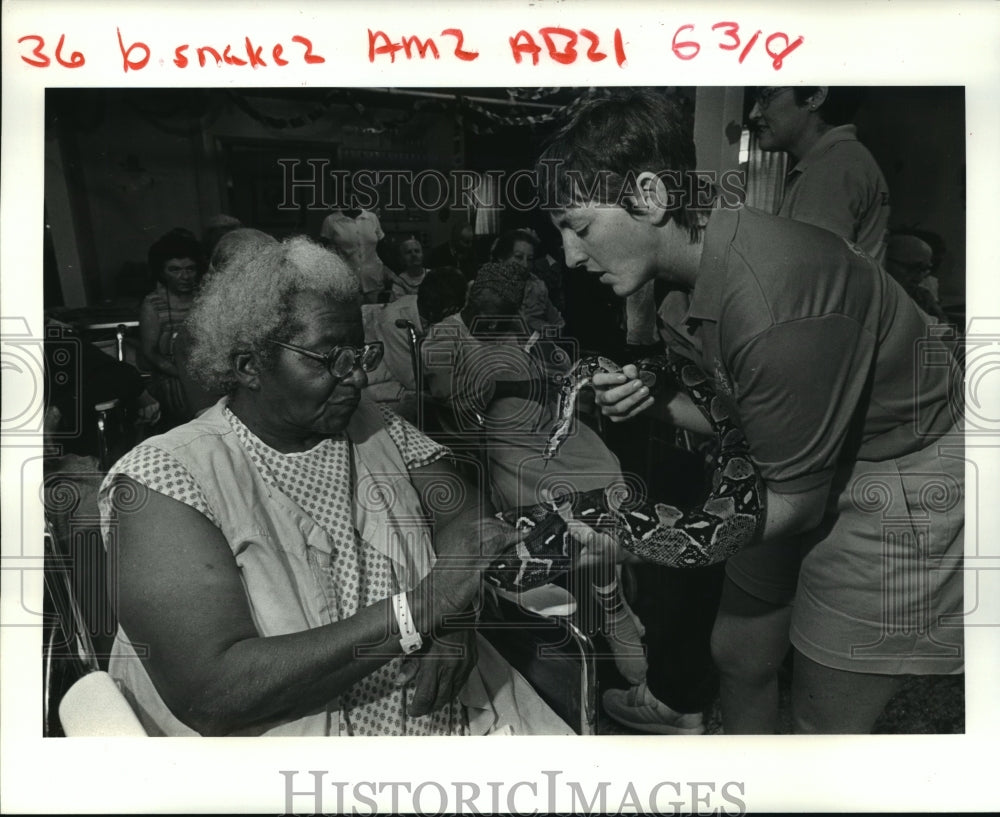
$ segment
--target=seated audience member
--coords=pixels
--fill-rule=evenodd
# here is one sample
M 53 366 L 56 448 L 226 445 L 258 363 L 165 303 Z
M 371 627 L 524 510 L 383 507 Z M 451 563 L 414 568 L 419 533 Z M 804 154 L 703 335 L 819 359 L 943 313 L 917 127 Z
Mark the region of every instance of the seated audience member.
M 417 417 L 417 388 L 414 370 L 414 339 L 418 343 L 428 327 L 442 318 L 459 310 L 464 304 L 467 285 L 464 276 L 453 268 L 442 268 L 429 270 L 415 295 L 406 295 L 387 304 L 362 305 L 366 340 L 382 342 L 385 351 L 382 362 L 369 375 L 368 393 L 375 400 L 386 405 L 408 420 L 415 421 Z
M 561 315 L 565 304 L 565 292 L 563 266 L 560 255 L 545 244 L 535 229 L 528 229 L 529 234 L 536 239 L 536 249 L 533 270 L 534 275 L 545 284 L 551 303 Z
M 427 262 L 428 267 L 432 269 L 448 267 L 458 269 L 469 282 L 474 278 L 477 270 L 475 247 L 475 235 L 473 227 L 469 224 L 464 222 L 459 222 L 453 225 L 449 241 L 436 246 L 428 253 Z
M 530 331 L 545 335 L 547 330 L 555 330 L 564 326 L 564 320 L 550 299 L 547 286 L 534 272 L 534 263 L 539 243 L 531 231 L 519 229 L 503 233 L 496 241 L 491 252 L 494 261 L 513 263 L 520 267 L 527 273 L 524 296 L 519 312 Z
M 164 235 L 151 246 L 148 255 L 149 266 L 157 282 L 155 289 L 144 299 L 140 307 L 139 330 L 142 356 L 152 372 L 150 391 L 161 404 L 165 422 L 171 426 L 191 418 L 192 413 L 186 402 L 175 357 L 175 342 L 192 305 L 204 266 L 201 245 L 189 231 L 176 229 Z
M 424 253 L 423 248 L 419 240 L 413 235 L 401 241 L 398 250 L 400 267 L 398 273 L 392 279 L 390 300 L 395 300 L 406 295 L 415 295 L 427 272 L 427 268 L 423 265 Z
M 385 353 L 378 366 L 368 374 L 368 383 L 366 394 L 374 401 L 412 422 L 416 420 L 416 396 L 411 353 L 407 335 L 406 323 L 412 324 L 418 333 L 420 326 L 416 294 L 411 294 L 385 304 L 362 304 L 362 318 L 366 342 L 377 342 L 383 345 Z
M 320 233 L 320 241 L 337 252 L 358 278 L 363 303 L 375 303 L 386 300 L 394 274 L 382 261 L 378 254 L 378 243 L 385 237 L 377 215 L 367 210 L 355 211 L 337 210 L 324 219 Z
M 933 268 L 933 250 L 929 244 L 915 235 L 907 233 L 894 233 L 888 240 L 885 264 L 885 269 L 901 286 L 923 312 L 942 323 L 952 323 L 930 290 L 924 287 L 923 283 Z
M 918 227 L 903 227 L 890 232 L 901 234 L 909 234 L 915 236 L 927 244 L 931 249 L 931 271 L 920 281 L 920 286 L 928 290 L 937 302 L 941 304 L 940 289 L 940 281 L 938 277 L 946 252 L 946 244 L 944 239 L 938 232 Z
M 567 485 L 578 491 L 587 491 L 623 481 L 619 461 L 592 429 L 581 421 L 553 459 L 546 461 L 541 457 L 549 434 L 557 419 L 556 396 L 546 364 L 524 349 L 525 333 L 519 310 L 528 273 L 522 266 L 510 263 L 490 263 L 481 267 L 469 290 L 466 306 L 432 325 L 421 348 L 424 388 L 451 409 L 449 433 L 461 434 L 475 428 L 482 432 L 494 502 L 501 511 L 534 504 L 546 498 L 546 492 Z M 640 683 L 646 669 L 635 624 L 619 590 L 614 571 L 602 570 L 589 574 L 592 589 L 606 616 L 604 629 L 620 672 L 633 683 Z M 568 359 L 557 372 L 565 375 L 569 367 Z
M 206 276 L 224 272 L 231 266 L 237 266 L 248 263 L 259 250 L 268 245 L 277 243 L 274 237 L 257 229 L 241 227 L 227 232 L 219 238 L 210 257 Z M 189 331 L 185 323 L 178 334 L 174 344 L 174 351 L 179 377 L 187 406 L 193 417 L 197 416 L 218 401 L 223 395 L 219 392 L 206 390 L 198 380 L 192 375 L 188 358 L 191 343 Z
M 444 619 L 469 609 L 480 587 L 480 567 L 517 538 L 470 489 L 445 510 L 427 497 L 441 482 L 458 480 L 446 450 L 364 396 L 367 374 L 381 358 L 381 347 L 364 343 L 357 280 L 339 257 L 302 237 L 263 247 L 248 261 L 210 277 L 191 315 L 191 365 L 207 388 L 227 395 L 199 418 L 141 444 L 115 465 L 101 488 L 101 514 L 109 555 L 117 564 L 119 625 L 109 667 L 150 735 L 377 735 L 480 734 L 510 726 L 516 732 L 565 734 L 569 730 L 530 691 L 470 628 Z
M 792 162 L 786 176 L 784 193 L 777 215 L 819 226 L 854 242 L 880 263 L 884 262 L 886 236 L 890 212 L 888 185 L 875 159 L 857 138 L 856 128 L 851 122 L 863 100 L 864 89 L 857 87 L 779 87 L 757 87 L 750 120 L 762 151 L 787 151 Z

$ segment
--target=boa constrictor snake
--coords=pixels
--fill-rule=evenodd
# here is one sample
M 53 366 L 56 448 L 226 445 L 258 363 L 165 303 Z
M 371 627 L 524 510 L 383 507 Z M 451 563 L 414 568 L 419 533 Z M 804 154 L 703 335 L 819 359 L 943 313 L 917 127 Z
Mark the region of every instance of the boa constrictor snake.
M 715 434 L 716 450 L 709 497 L 698 506 L 686 509 L 636 496 L 622 483 L 583 493 L 568 492 L 542 503 L 497 514 L 500 518 L 528 533 L 524 541 L 500 554 L 485 575 L 490 582 L 505 589 L 524 590 L 543 584 L 572 568 L 579 546 L 566 527 L 568 517 L 613 537 L 621 547 L 646 560 L 673 567 L 698 567 L 723 561 L 758 537 L 764 522 L 765 494 L 763 483 L 749 456 L 747 441 L 699 367 L 671 353 L 637 361 L 636 367 L 651 394 L 659 393 L 670 380 L 685 391 L 710 421 Z M 555 456 L 571 430 L 578 396 L 598 372 L 621 372 L 621 368 L 608 358 L 595 356 L 581 359 L 562 383 L 557 418 L 542 455 L 547 461 Z

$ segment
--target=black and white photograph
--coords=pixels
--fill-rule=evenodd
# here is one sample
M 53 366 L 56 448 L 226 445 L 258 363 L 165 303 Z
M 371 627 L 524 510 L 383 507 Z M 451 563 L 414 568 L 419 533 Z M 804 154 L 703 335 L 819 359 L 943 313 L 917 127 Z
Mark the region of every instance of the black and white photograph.
M 20 663 L 15 729 L 41 759 L 104 747 L 108 768 L 156 768 L 222 762 L 213 778 L 151 794 L 133 775 L 108 810 L 328 813 L 532 811 L 741 814 L 756 810 L 894 810 L 976 768 L 995 713 L 996 619 L 991 538 L 997 464 L 996 299 L 977 248 L 991 231 L 982 160 L 985 87 L 970 74 L 863 70 L 809 60 L 810 35 L 778 4 L 740 24 L 723 8 L 657 15 L 671 66 L 714 60 L 709 72 L 656 72 L 628 31 L 644 10 L 587 18 L 587 4 L 541 4 L 552 25 L 505 25 L 506 64 L 547 70 L 476 73 L 484 35 L 454 11 L 400 36 L 381 3 L 371 18 L 352 10 L 359 79 L 310 22 L 225 38 L 215 26 L 140 37 L 134 13 L 114 32 L 93 77 L 80 81 L 96 49 L 48 24 L 4 36 L 4 63 L 52 73 L 31 90 L 36 177 L 27 214 L 9 184 L 11 106 L 4 102 L 4 511 L 4 674 L 9 712 L 12 651 Z M 904 764 L 956 750 L 913 788 Z M 857 777 L 857 793 L 829 788 L 841 763 Z M 19 752 L 6 721 L 5 766 Z M 101 810 L 98 790 L 76 808 Z

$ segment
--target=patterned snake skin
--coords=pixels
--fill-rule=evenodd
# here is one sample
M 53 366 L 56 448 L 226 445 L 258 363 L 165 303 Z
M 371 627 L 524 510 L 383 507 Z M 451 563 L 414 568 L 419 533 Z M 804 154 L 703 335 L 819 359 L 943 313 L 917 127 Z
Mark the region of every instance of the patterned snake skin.
M 673 567 L 698 567 L 725 560 L 757 537 L 763 524 L 765 508 L 764 486 L 749 456 L 746 440 L 699 367 L 673 355 L 663 355 L 638 361 L 640 376 L 653 394 L 671 380 L 684 389 L 709 420 L 715 432 L 717 447 L 710 496 L 700 506 L 684 510 L 665 503 L 650 503 L 619 484 L 588 492 L 561 495 L 546 503 L 502 513 L 497 516 L 523 530 L 530 531 L 525 541 L 501 554 L 487 573 L 487 580 L 506 589 L 527 589 L 543 584 L 572 567 L 579 546 L 568 532 L 564 517 L 570 517 L 611 536 L 626 550 L 649 561 Z M 581 359 L 562 385 L 557 419 L 542 456 L 553 458 L 570 432 L 578 396 L 596 373 L 622 371 L 613 361 L 600 356 Z

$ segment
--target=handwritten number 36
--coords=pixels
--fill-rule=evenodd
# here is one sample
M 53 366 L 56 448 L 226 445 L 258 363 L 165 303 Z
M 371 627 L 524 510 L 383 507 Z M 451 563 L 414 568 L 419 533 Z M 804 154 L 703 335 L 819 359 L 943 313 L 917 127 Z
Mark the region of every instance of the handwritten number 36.
M 45 44 L 43 38 L 37 35 L 26 35 L 17 40 L 19 44 L 28 41 L 35 41 L 36 45 L 31 52 L 32 57 L 21 55 L 21 59 L 33 67 L 46 67 L 50 65 L 50 59 L 43 51 Z M 62 52 L 65 40 L 65 34 L 60 36 L 55 51 L 55 59 L 61 65 L 68 68 L 79 68 L 85 64 L 85 58 L 81 52 L 73 51 L 69 56 L 69 60 L 64 59 Z
M 739 25 L 734 22 L 719 22 L 712 26 L 713 31 L 721 30 L 724 40 L 719 42 L 718 47 L 723 50 L 735 51 L 743 45 L 738 61 L 743 62 L 755 44 L 762 32 L 758 29 L 744 45 L 739 36 Z M 800 36 L 792 42 L 784 32 L 775 32 L 765 39 L 765 49 L 772 60 L 772 67 L 776 70 L 780 70 L 786 57 L 802 43 L 804 38 Z M 680 60 L 690 60 L 697 56 L 702 47 L 697 41 L 678 39 L 681 35 L 696 28 L 693 24 L 686 24 L 679 27 L 673 36 L 672 45 L 673 52 Z M 773 44 L 779 40 L 783 41 L 784 47 L 777 52 Z

